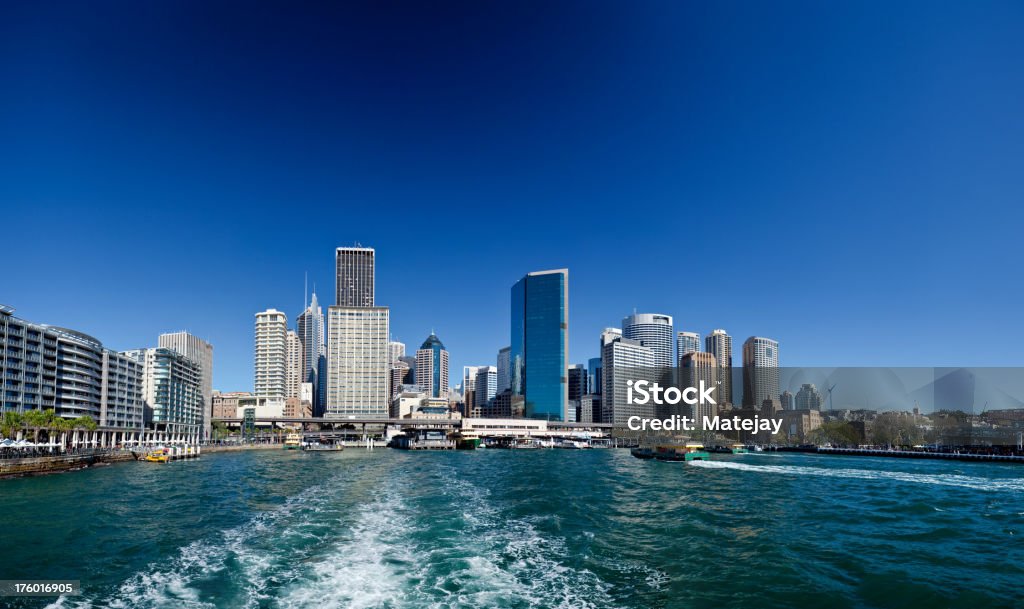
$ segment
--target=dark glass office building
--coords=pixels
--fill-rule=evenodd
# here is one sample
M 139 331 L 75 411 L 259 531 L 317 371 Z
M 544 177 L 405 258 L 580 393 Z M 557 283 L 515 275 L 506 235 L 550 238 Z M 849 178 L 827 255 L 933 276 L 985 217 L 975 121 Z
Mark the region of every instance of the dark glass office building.
M 568 399 L 568 269 L 529 273 L 511 288 L 511 340 L 510 359 L 513 415 L 555 421 L 565 421 Z

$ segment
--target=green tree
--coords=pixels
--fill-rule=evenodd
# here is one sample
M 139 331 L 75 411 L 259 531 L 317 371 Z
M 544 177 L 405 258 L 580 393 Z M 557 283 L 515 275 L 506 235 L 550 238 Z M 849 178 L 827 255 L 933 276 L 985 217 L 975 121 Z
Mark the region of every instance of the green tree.
M 91 416 L 87 415 L 78 417 L 72 421 L 72 427 L 78 429 L 83 429 L 88 431 L 92 431 L 96 429 L 98 425 Z

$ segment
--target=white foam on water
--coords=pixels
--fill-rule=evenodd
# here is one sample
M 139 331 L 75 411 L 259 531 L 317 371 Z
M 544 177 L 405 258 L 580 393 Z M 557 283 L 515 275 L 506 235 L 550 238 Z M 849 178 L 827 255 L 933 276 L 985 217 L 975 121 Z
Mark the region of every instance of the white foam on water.
M 950 486 L 989 491 L 1024 491 L 1024 479 L 998 478 L 986 478 L 954 474 L 946 475 L 927 474 L 880 470 L 849 469 L 845 468 L 836 469 L 790 465 L 758 465 L 729 461 L 689 461 L 690 466 L 708 469 L 725 469 L 789 475 L 806 475 L 826 477 L 851 478 L 870 480 L 886 480 L 922 484 Z
M 536 526 L 544 517 L 508 518 L 490 498 L 490 492 L 454 475 L 443 484 L 454 505 L 460 505 L 466 528 L 461 533 L 458 550 L 472 552 L 473 556 L 463 561 L 466 567 L 451 569 L 431 579 L 429 566 L 419 570 L 423 580 L 420 589 L 445 590 L 457 588 L 450 596 L 429 604 L 433 608 L 487 606 L 521 606 L 551 609 L 584 609 L 610 607 L 613 601 L 608 594 L 609 586 L 590 570 L 572 564 L 563 538 L 539 532 Z M 443 567 L 452 567 L 450 560 Z
M 122 583 L 117 592 L 110 598 L 98 599 L 61 597 L 46 609 L 89 609 L 95 607 L 114 609 L 216 609 L 216 604 L 202 601 L 194 584 L 227 567 L 227 561 L 232 557 L 241 567 L 241 576 L 247 597 L 245 606 L 254 607 L 267 596 L 264 591 L 267 572 L 274 566 L 273 557 L 250 547 L 252 541 L 267 535 L 278 535 L 274 527 L 297 511 L 316 508 L 328 499 L 324 488 L 318 486 L 309 488 L 288 500 L 279 508 L 258 514 L 242 525 L 224 531 L 218 539 L 195 541 L 181 548 L 177 556 L 166 561 L 151 564 L 148 569 L 137 573 Z

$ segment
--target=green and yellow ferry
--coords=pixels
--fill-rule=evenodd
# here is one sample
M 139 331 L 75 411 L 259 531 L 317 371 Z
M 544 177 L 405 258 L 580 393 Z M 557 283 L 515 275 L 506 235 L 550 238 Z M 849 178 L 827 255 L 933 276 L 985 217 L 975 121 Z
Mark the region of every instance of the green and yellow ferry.
M 701 443 L 693 442 L 688 442 L 684 444 L 670 444 L 656 445 L 652 447 L 640 447 L 631 449 L 631 453 L 634 457 L 642 459 L 652 459 L 662 461 L 681 461 L 710 460 L 710 455 Z

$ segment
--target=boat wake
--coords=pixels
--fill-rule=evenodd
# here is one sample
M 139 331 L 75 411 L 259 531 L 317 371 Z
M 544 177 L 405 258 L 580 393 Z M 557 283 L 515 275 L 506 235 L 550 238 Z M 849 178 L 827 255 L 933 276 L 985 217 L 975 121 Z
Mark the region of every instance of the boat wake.
M 851 469 L 845 468 L 837 469 L 788 465 L 757 465 L 737 462 L 717 461 L 691 461 L 688 465 L 708 469 L 728 469 L 764 473 L 791 475 L 803 475 L 871 480 L 884 480 L 922 484 L 949 486 L 989 491 L 1024 491 L 1024 479 L 995 479 L 962 475 L 940 475 L 878 470 Z

